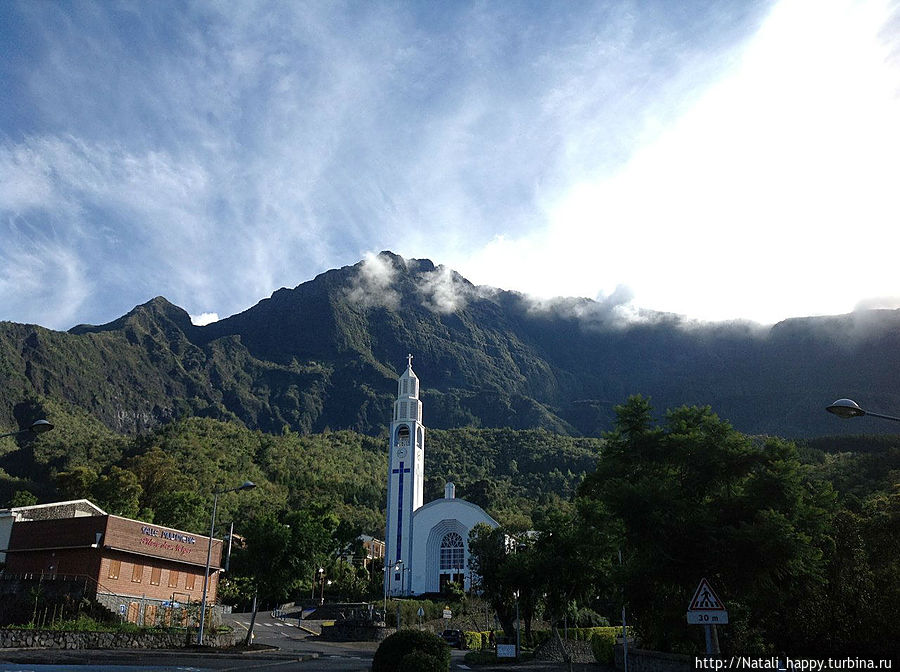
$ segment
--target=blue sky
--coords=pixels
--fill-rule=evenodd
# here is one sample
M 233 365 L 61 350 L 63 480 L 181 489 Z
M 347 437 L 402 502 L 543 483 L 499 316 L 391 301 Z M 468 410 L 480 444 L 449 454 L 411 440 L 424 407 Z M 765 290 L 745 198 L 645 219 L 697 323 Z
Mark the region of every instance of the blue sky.
M 0 11 L 0 319 L 58 328 L 109 321 L 159 294 L 196 316 L 235 314 L 270 294 L 386 249 L 451 267 L 475 283 L 522 291 L 540 298 L 579 295 L 617 304 L 626 315 L 657 309 L 703 320 L 749 319 L 767 324 L 791 316 L 842 313 L 858 307 L 900 307 L 900 274 L 895 271 L 900 229 L 900 5 L 894 0 L 683 1 L 291 2 L 17 2 L 6 0 Z

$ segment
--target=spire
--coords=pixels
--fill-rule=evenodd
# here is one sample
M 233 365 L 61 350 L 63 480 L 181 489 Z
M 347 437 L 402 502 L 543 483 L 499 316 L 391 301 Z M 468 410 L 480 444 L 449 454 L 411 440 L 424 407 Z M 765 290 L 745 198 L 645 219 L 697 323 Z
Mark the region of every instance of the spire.
M 398 380 L 397 400 L 395 404 L 394 421 L 413 420 L 421 422 L 421 403 L 419 399 L 419 381 L 411 366 L 413 355 L 407 354 L 407 368 L 400 376 Z

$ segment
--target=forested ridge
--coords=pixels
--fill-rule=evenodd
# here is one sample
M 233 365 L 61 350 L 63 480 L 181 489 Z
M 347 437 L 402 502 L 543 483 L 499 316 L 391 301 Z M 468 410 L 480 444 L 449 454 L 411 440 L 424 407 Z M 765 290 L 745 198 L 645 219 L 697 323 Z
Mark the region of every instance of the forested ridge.
M 201 533 L 214 491 L 250 479 L 260 486 L 238 500 L 222 503 L 227 516 L 232 506 L 277 514 L 314 505 L 327 510 L 348 524 L 376 537 L 383 535 L 387 464 L 387 435 L 372 437 L 345 429 L 305 435 L 286 430 L 277 436 L 248 428 L 239 423 L 206 418 L 187 417 L 137 436 L 116 434 L 80 409 L 65 408 L 55 401 L 31 399 L 28 414 L 51 418 L 58 428 L 36 439 L 0 439 L 0 500 L 28 499 L 28 493 L 41 502 L 86 497 L 110 512 Z M 460 495 L 486 508 L 495 518 L 525 529 L 548 508 L 565 507 L 584 475 L 595 467 L 603 440 L 552 434 L 544 430 L 463 429 L 429 431 L 426 449 L 426 500 L 442 497 L 445 483 L 453 480 Z

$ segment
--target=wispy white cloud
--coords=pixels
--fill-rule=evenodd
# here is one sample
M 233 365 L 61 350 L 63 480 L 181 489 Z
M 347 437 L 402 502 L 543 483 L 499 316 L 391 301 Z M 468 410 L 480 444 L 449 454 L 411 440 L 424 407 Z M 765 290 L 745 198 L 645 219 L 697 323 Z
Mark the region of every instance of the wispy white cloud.
M 234 314 L 281 286 L 293 286 L 322 271 L 358 261 L 363 250 L 391 249 L 407 257 L 431 257 L 477 282 L 549 296 L 619 297 L 616 286 L 629 286 L 634 299 L 616 303 L 615 311 L 703 309 L 701 303 L 676 303 L 671 297 L 705 297 L 705 304 L 734 306 L 735 315 L 760 310 L 752 298 L 754 265 L 731 262 L 730 248 L 766 258 L 774 249 L 755 240 L 781 239 L 783 248 L 804 249 L 808 237 L 794 223 L 805 215 L 881 222 L 893 160 L 896 89 L 887 88 L 899 65 L 881 51 L 893 37 L 872 35 L 892 7 L 889 3 L 727 2 L 698 7 L 668 3 L 573 2 L 564 13 L 545 3 L 368 4 L 243 2 L 230 4 L 163 1 L 139 4 L 0 3 L 0 39 L 10 46 L 0 76 L 11 103 L 0 108 L 0 282 L 30 287 L 59 281 L 28 259 L 46 250 L 78 289 L 65 306 L 33 290 L 21 300 L 0 293 L 0 319 L 37 320 L 61 329 L 76 321 L 105 322 L 159 293 L 193 313 Z M 391 301 L 389 274 L 369 258 L 357 289 L 362 301 Z M 423 290 L 431 308 L 443 310 L 466 297 L 443 270 Z M 857 270 L 869 295 L 900 295 L 877 271 Z M 823 292 L 799 282 L 795 294 L 808 294 L 811 311 Z M 719 221 L 742 233 L 737 245 L 725 241 Z M 807 256 L 839 263 L 817 243 Z M 704 253 L 698 240 L 718 243 Z
M 400 294 L 393 285 L 396 277 L 396 271 L 390 259 L 384 256 L 370 252 L 366 254 L 365 258 L 359 267 L 359 271 L 352 285 L 348 287 L 346 293 L 349 301 L 362 309 L 375 307 L 398 308 L 400 301 Z
M 439 266 L 434 270 L 420 274 L 417 279 L 417 288 L 421 297 L 422 305 L 436 312 L 443 313 L 451 313 L 465 308 L 468 296 L 472 293 L 470 285 L 449 267 Z
M 545 296 L 583 293 L 605 296 L 625 278 L 640 306 L 718 320 L 744 316 L 769 322 L 792 315 L 850 311 L 860 296 L 877 295 L 897 285 L 890 256 L 898 240 L 891 176 L 900 173 L 900 69 L 888 57 L 897 40 L 885 43 L 882 30 L 892 15 L 887 3 L 843 3 L 785 2 L 776 7 L 725 70 L 681 110 L 614 172 L 572 182 L 564 192 L 547 201 L 548 226 L 523 237 L 497 236 L 461 270 L 487 283 L 509 279 L 515 287 Z
M 191 321 L 195 326 L 205 326 L 219 320 L 218 314 L 214 313 L 202 313 L 198 315 L 190 315 Z

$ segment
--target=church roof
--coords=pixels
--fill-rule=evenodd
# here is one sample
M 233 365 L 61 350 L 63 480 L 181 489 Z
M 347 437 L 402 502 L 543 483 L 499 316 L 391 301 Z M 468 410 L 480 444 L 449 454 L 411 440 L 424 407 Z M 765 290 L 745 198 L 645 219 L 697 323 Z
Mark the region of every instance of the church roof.
M 442 498 L 434 500 L 415 510 L 413 515 L 415 519 L 422 515 L 434 515 L 443 513 L 439 509 L 446 509 L 445 517 L 459 518 L 451 514 L 451 510 L 460 508 L 472 510 L 470 512 L 479 515 L 495 526 L 499 528 L 499 523 L 483 510 L 480 506 L 462 499 L 456 498 Z

